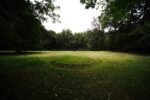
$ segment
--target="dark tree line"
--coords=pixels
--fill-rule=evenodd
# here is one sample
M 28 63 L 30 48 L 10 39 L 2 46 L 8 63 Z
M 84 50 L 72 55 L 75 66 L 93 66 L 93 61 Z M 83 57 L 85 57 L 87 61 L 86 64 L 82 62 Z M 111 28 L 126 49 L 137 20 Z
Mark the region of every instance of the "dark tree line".
M 127 51 L 134 52 L 145 52 L 149 53 L 150 51 L 150 33 L 148 28 L 144 26 L 142 26 L 138 23 L 139 24 L 135 24 L 129 27 L 128 25 L 123 26 L 122 28 L 116 31 L 117 30 L 115 30 L 108 32 L 107 33 L 98 29 L 89 30 L 85 32 L 78 33 L 74 33 L 74 34 L 69 30 L 63 30 L 63 31 L 59 33 L 55 33 L 54 31 L 48 31 L 47 34 L 49 34 L 49 40 L 47 40 L 47 44 L 50 44 L 45 46 L 44 49 L 51 50 L 53 49 L 58 50 L 105 50 L 120 51 L 124 51 L 129 52 Z M 45 38 L 47 38 L 46 36 Z
M 41 21 L 47 20 L 46 19 L 45 15 L 50 16 L 55 22 L 59 16 L 53 12 L 58 8 L 54 6 L 53 2 L 50 0 L 43 0 L 40 2 L 37 1 L 33 3 L 29 0 L 2 0 L 0 4 L 0 50 L 14 50 L 18 51 L 29 50 L 103 50 L 126 51 L 150 52 L 150 0 L 81 0 L 81 3 L 86 3 L 86 8 L 102 7 L 106 8 L 102 12 L 101 16 L 98 17 L 98 23 L 96 18 L 92 23 L 95 28 L 91 30 L 84 32 L 76 33 L 72 33 L 71 30 L 64 30 L 59 33 L 57 33 L 51 30 L 47 30 L 42 26 Z M 108 32 L 104 32 L 107 28 Z
M 56 18 L 57 20 L 58 15 L 54 13 L 54 11 L 57 7 L 54 6 L 52 1 L 50 0 L 43 0 L 40 2 L 37 1 L 35 2 L 34 3 L 29 0 L 1 0 L 0 5 L 0 49 L 3 50 L 15 50 L 18 52 L 25 50 L 32 50 L 41 49 L 42 47 L 42 34 L 44 29 L 41 23 L 41 21 L 47 20 L 46 19 L 45 15 L 49 16 L 50 17 L 55 20 Z

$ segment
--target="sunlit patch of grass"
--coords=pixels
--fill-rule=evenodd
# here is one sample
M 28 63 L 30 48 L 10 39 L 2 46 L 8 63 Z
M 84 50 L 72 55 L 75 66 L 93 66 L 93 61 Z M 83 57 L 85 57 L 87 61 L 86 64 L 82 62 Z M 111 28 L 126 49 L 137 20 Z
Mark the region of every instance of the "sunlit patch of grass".
M 24 55 L 0 55 L 0 90 L 1 88 L 0 100 L 44 100 L 149 100 L 150 96 L 150 77 L 149 79 L 150 73 L 150 56 L 145 56 L 126 53 L 115 52 L 101 51 L 100 52 L 96 51 L 44 51 L 46 52 L 41 51 L 41 52 L 22 54 Z

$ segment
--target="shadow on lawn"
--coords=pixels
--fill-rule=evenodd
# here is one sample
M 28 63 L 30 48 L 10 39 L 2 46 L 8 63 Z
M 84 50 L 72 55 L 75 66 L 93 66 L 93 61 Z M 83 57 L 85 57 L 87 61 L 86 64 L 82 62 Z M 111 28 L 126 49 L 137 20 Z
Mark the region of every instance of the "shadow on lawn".
M 43 52 L 39 51 L 25 51 L 21 52 L 11 51 L 0 51 L 0 56 L 4 56 L 15 55 L 13 56 L 20 55 L 26 55 L 35 54 L 39 54 Z

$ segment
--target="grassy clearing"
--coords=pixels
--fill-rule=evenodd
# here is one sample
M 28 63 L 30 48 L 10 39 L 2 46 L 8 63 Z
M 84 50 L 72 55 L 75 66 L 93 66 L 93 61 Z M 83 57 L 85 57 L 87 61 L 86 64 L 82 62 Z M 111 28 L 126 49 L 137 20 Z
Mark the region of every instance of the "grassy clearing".
M 107 52 L 103 51 L 99 52 L 85 51 L 49 51 L 45 52 L 41 52 L 33 53 L 22 55 L 1 55 L 0 58 L 0 100 L 149 100 L 150 98 L 150 56 L 144 56 L 125 53 Z

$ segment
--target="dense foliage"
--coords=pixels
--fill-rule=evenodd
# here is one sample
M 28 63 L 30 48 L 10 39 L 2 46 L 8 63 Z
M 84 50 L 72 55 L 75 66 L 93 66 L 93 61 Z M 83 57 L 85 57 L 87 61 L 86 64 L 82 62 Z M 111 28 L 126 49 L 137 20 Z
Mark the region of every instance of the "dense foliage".
M 103 7 L 102 14 L 98 18 L 98 20 L 95 18 L 92 23 L 94 27 L 93 30 L 89 30 L 85 32 L 76 33 L 72 33 L 71 30 L 64 30 L 59 33 L 57 33 L 51 30 L 47 30 L 42 26 L 41 22 L 47 19 L 46 15 L 51 17 L 55 22 L 59 16 L 53 12 L 59 7 L 55 7 L 52 0 L 42 0 L 41 2 L 37 1 L 33 2 L 29 0 L 2 0 L 0 4 L 0 46 L 0 50 L 14 50 L 18 51 L 29 50 L 43 50 L 41 49 L 48 50 L 106 50 L 127 51 L 150 52 L 150 0 L 81 0 L 81 3 L 86 3 L 86 8 Z M 107 33 L 105 32 L 106 28 L 108 31 Z
M 80 3 L 86 4 L 86 8 L 102 7 L 102 13 L 99 17 L 99 19 L 101 26 L 102 30 L 109 29 L 109 33 L 105 37 L 107 41 L 110 41 L 110 44 L 109 49 L 112 50 L 117 50 L 136 51 L 149 52 L 150 50 L 150 1 L 148 0 L 79 0 L 82 2 Z
M 46 20 L 46 15 L 50 17 L 55 20 L 58 16 L 54 13 L 54 11 L 57 7 L 54 6 L 52 1 L 50 0 L 42 0 L 41 2 L 35 1 L 37 2 L 32 2 L 29 0 L 2 0 L 0 4 L 0 45 L 0 49 L 8 50 L 15 50 L 19 51 L 26 50 L 30 50 L 41 49 L 42 45 L 41 46 L 42 35 L 42 31 L 43 27 L 40 22 Z
M 132 26 L 132 29 L 129 28 L 128 30 L 124 31 L 114 31 L 108 32 L 106 33 L 102 31 L 95 28 L 96 29 L 86 31 L 86 32 L 77 33 L 73 33 L 69 30 L 63 30 L 63 31 L 59 33 L 55 33 L 54 31 L 48 31 L 46 32 L 47 36 L 45 37 L 44 41 L 46 41 L 43 48 L 49 50 L 105 50 L 120 51 L 143 52 L 147 52 L 147 54 L 150 50 L 150 40 L 149 33 L 144 33 L 145 29 L 139 25 L 134 25 L 136 26 Z

